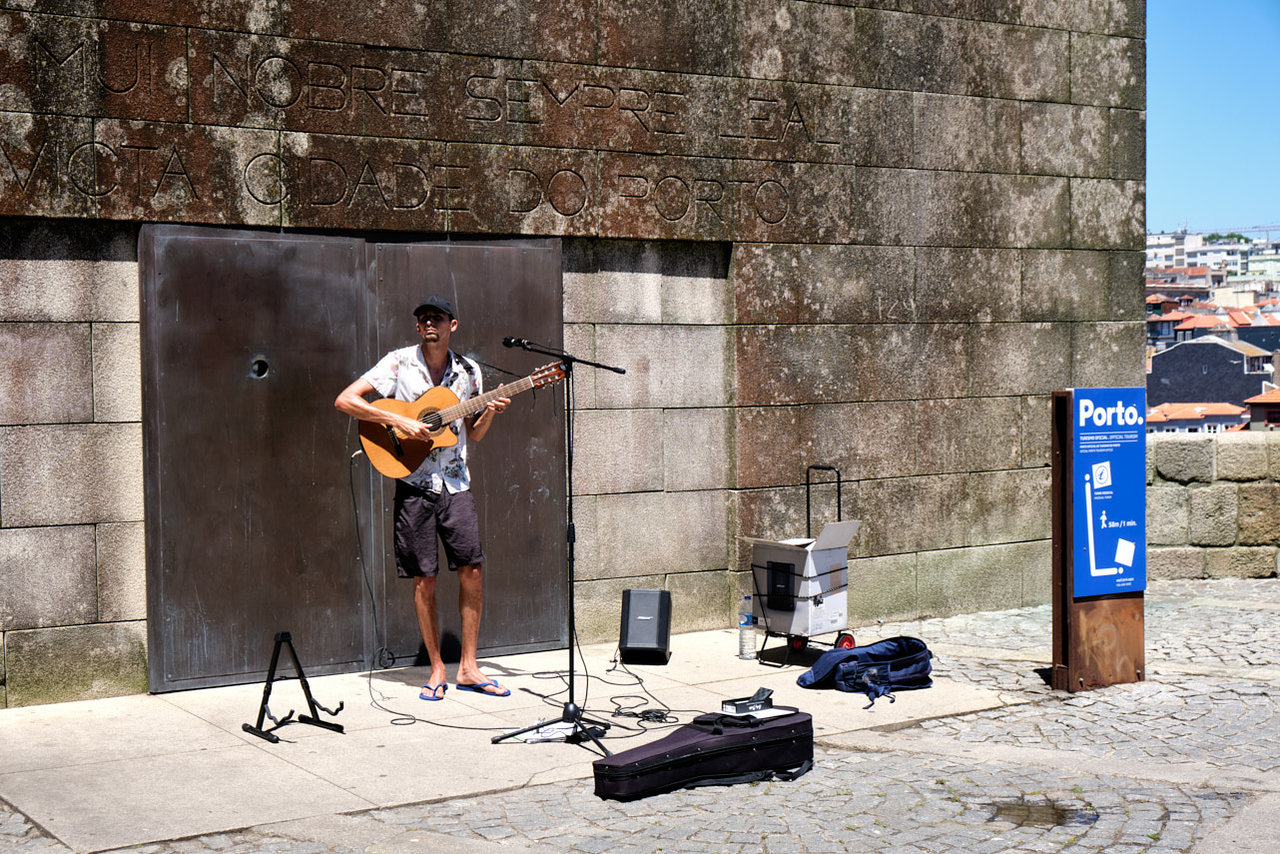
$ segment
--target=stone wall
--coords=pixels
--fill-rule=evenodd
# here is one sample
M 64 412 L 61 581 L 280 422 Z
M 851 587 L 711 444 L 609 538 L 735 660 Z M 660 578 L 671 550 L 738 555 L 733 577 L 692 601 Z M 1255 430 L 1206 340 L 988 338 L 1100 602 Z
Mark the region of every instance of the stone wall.
M 0 519 L 0 677 L 7 706 L 119 694 L 145 690 L 146 605 L 144 547 L 138 281 L 135 226 L 26 220 L 6 223 L 0 255 Z
M 805 529 L 805 466 L 835 464 L 845 476 L 844 513 L 865 523 L 851 550 L 851 606 L 856 619 L 941 614 L 1048 601 L 1049 393 L 1058 388 L 1143 382 L 1144 6 L 1141 0 L 989 2 L 718 0 L 705 4 L 619 0 L 387 1 L 350 8 L 316 0 L 254 3 L 0 0 L 0 228 L 0 633 L 9 705 L 138 689 L 144 622 L 136 227 L 142 221 L 295 229 L 564 237 L 565 342 L 608 363 L 643 356 L 625 386 L 580 382 L 576 480 L 582 637 L 614 637 L 621 588 L 659 585 L 675 592 L 675 630 L 727 625 L 749 561 L 737 538 L 795 536 Z M 834 515 L 832 488 L 814 487 L 815 526 Z
M 617 637 L 621 591 L 628 588 L 668 588 L 673 594 L 672 627 L 676 631 L 727 626 L 734 599 L 726 572 L 732 537 L 730 515 L 735 485 L 732 326 L 733 311 L 728 248 L 718 244 L 574 241 L 565 242 L 564 256 L 565 341 L 569 352 L 591 353 L 607 364 L 627 364 L 627 378 L 595 371 L 575 375 L 577 402 L 574 485 L 577 534 L 578 632 L 592 640 Z
M 1275 577 L 1280 562 L 1280 434 L 1258 431 L 1236 433 L 1208 434 L 1153 434 L 1148 436 L 1147 453 L 1148 484 L 1147 495 L 1148 572 L 1152 577 L 1179 578 Z

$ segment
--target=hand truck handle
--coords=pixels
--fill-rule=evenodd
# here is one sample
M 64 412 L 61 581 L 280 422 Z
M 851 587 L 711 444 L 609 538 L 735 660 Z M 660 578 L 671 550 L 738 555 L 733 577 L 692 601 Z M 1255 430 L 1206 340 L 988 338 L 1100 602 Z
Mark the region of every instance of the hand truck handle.
M 834 466 L 823 464 L 811 464 L 806 469 L 806 538 L 812 538 L 811 527 L 811 504 L 810 497 L 811 475 L 812 471 L 827 471 L 834 472 L 836 477 L 837 503 L 837 521 L 842 520 L 841 492 L 842 480 L 840 470 Z

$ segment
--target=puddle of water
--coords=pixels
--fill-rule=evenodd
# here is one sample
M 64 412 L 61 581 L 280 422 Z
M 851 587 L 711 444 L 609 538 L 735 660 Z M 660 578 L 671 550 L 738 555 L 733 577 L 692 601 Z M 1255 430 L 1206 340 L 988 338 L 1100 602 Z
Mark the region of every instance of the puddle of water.
M 1065 808 L 1050 802 L 1027 803 L 1019 801 L 993 804 L 994 814 L 990 820 L 1006 822 L 1015 826 L 1048 827 L 1076 825 L 1091 825 L 1098 820 L 1098 815 L 1093 810 Z

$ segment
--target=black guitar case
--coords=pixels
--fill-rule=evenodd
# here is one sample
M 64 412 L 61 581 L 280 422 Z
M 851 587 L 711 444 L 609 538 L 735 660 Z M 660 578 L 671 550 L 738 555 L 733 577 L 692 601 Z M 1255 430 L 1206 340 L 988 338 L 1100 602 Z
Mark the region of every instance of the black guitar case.
M 772 716 L 760 717 L 705 714 L 656 741 L 593 762 L 596 795 L 602 798 L 627 801 L 684 788 L 760 781 L 769 779 L 792 780 L 807 772 L 813 764 L 813 730 L 811 716 L 790 707 L 776 707 Z

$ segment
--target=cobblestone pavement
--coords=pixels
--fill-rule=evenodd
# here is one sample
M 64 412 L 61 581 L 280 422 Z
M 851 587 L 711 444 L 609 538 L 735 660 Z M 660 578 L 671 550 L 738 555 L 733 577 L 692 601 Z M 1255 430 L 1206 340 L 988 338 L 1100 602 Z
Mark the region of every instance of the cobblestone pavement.
M 1048 690 L 1041 672 L 1048 668 L 1049 607 L 867 627 L 856 632 L 860 642 L 901 633 L 923 637 L 937 653 L 936 675 L 1010 692 L 1025 703 L 926 721 L 894 734 L 877 750 L 820 744 L 815 769 L 798 781 L 685 791 L 624 804 L 596 799 L 589 781 L 575 780 L 453 800 L 371 811 L 350 818 L 360 832 L 316 841 L 298 828 L 269 826 L 130 849 L 143 854 L 201 851 L 302 853 L 416 850 L 428 844 L 449 851 L 451 840 L 469 851 L 519 849 L 584 852 L 795 852 L 801 854 L 847 852 L 1188 852 L 1261 793 L 1279 790 L 1280 748 L 1280 644 L 1280 580 L 1152 582 L 1146 598 L 1148 681 L 1072 695 Z M 0 802 L 0 849 L 36 852 L 67 850 Z M 1065 755 L 1088 759 L 1069 772 L 1046 757 Z M 1207 768 L 1208 780 L 1186 783 L 1178 769 Z M 1253 787 L 1239 783 L 1242 770 L 1262 775 Z M 951 745 L 956 753 L 929 753 L 927 743 Z M 983 751 L 960 755 L 965 745 L 982 745 Z

